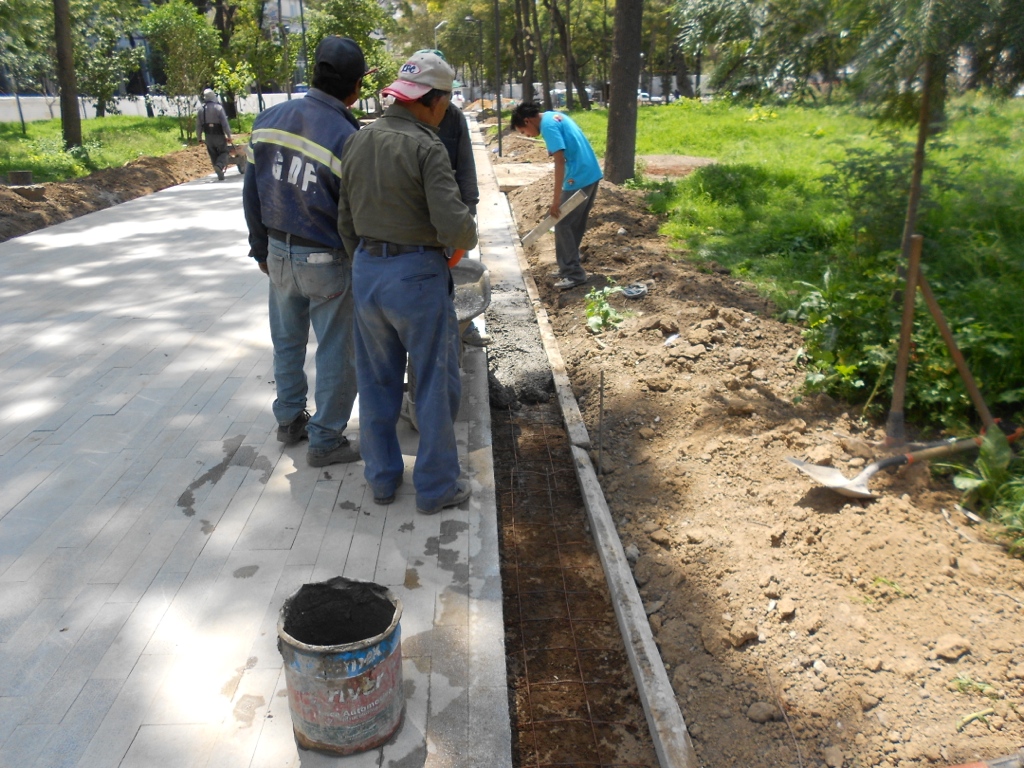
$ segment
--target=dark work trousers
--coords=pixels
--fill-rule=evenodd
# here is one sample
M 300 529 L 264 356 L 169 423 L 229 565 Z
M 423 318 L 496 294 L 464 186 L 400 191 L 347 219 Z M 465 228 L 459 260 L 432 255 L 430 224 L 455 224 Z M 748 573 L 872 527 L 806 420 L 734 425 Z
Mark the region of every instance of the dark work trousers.
M 206 145 L 211 162 L 217 171 L 223 172 L 229 163 L 228 144 L 225 135 L 221 132 L 212 132 L 208 129 L 204 131 Z
M 590 212 L 593 207 L 600 181 L 579 189 L 588 196 L 585 202 L 560 218 L 555 226 L 556 258 L 561 278 L 581 282 L 585 281 L 587 276 L 580 262 L 579 247 L 585 233 Z M 562 190 L 561 195 L 562 204 L 578 190 Z

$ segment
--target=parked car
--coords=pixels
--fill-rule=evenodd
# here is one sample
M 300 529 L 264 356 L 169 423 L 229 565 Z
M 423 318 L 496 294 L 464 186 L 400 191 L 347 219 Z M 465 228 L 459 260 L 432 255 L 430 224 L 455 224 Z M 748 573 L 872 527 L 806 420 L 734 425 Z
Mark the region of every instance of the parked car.
M 640 91 L 638 89 L 637 96 L 637 100 L 639 104 L 647 104 L 651 103 L 651 97 L 649 93 Z

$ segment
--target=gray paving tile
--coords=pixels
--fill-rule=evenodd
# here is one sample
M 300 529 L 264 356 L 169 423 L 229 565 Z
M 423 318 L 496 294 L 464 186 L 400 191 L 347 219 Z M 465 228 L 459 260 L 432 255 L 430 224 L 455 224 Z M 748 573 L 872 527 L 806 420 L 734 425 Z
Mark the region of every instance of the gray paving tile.
M 277 616 L 284 599 L 304 583 L 341 574 L 386 582 L 401 598 L 407 719 L 390 744 L 344 761 L 349 768 L 458 764 L 470 751 L 471 729 L 496 730 L 488 744 L 507 750 L 507 715 L 496 692 L 504 688 L 493 486 L 484 481 L 490 471 L 485 353 L 471 349 L 457 440 L 475 484 L 471 505 L 430 517 L 417 514 L 411 479 L 418 434 L 400 425 L 408 478 L 394 505 L 379 507 L 368 497 L 360 463 L 317 470 L 305 465 L 306 444 L 285 448 L 274 439 L 272 351 L 266 325 L 266 278 L 246 259 L 238 180 L 217 185 L 206 179 L 0 245 L 0 255 L 25 254 L 0 261 L 0 325 L 20 322 L 19 335 L 0 335 L 0 385 L 20 406 L 0 413 L 0 764 L 108 766 L 336 766 L 337 758 L 295 749 L 276 635 Z M 52 279 L 34 293 L 17 288 L 22 264 L 46 258 Z M 473 686 L 497 681 L 475 700 Z M 207 247 L 193 248 L 198 231 Z

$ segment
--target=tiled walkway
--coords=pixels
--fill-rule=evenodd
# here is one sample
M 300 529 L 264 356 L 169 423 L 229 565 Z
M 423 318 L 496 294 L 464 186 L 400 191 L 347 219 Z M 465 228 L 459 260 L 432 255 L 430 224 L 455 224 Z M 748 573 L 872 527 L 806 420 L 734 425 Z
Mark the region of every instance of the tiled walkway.
M 432 516 L 417 515 L 410 481 L 387 509 L 373 504 L 362 477 L 362 464 L 312 469 L 305 463 L 305 444 L 284 449 L 277 441 L 270 407 L 274 394 L 264 277 L 248 257 L 240 202 L 241 176 L 200 180 L 0 244 L 0 690 L 0 766 L 163 768 L 253 766 L 510 766 L 511 760 L 485 357 L 480 349 L 467 353 L 458 439 L 475 491 L 469 504 Z M 296 750 L 275 626 L 282 601 L 302 584 L 341 574 L 387 585 L 401 597 L 406 719 L 393 743 L 359 756 L 338 759 Z M 481 179 L 492 210 L 500 209 L 493 179 Z M 410 467 L 417 435 L 402 427 Z M 487 226 L 488 206 L 481 204 L 481 230 Z M 478 145 L 479 165 L 490 168 Z

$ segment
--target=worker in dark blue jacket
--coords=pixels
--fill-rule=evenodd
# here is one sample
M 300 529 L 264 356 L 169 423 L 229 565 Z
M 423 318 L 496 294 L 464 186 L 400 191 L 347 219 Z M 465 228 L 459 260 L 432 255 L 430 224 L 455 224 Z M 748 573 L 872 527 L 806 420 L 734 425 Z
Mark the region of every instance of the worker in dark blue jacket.
M 277 439 L 289 446 L 309 437 L 307 461 L 314 468 L 359 460 L 359 450 L 344 436 L 356 395 L 353 338 L 353 302 L 351 290 L 351 263 L 337 230 L 338 197 L 341 183 L 340 160 L 344 143 L 360 126 L 348 108 L 358 99 L 367 67 L 361 48 L 350 38 L 328 36 L 317 46 L 312 86 L 304 98 L 288 101 L 264 111 L 254 123 L 247 155 L 249 162 L 243 186 L 243 205 L 249 232 L 250 254 L 270 278 L 269 311 L 277 395 L 273 408 L 278 424 Z M 312 418 L 306 409 L 308 386 L 303 367 L 311 324 L 317 339 L 315 409 Z

